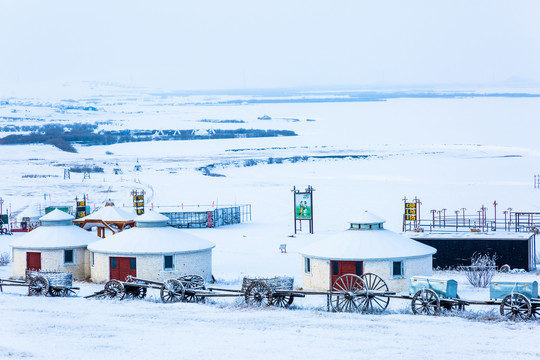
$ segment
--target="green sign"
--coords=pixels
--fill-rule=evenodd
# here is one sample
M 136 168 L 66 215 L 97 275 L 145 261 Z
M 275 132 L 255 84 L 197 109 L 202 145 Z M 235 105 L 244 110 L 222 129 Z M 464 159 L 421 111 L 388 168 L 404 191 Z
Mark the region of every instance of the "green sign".
M 312 203 L 311 199 L 312 193 L 295 193 L 295 215 L 296 219 L 301 220 L 308 220 L 312 219 Z

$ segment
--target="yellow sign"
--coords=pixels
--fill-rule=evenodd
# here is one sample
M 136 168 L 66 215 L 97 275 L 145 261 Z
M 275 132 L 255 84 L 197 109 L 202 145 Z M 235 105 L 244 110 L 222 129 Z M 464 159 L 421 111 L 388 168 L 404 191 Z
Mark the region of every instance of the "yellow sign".
M 415 209 L 416 207 L 416 203 L 405 203 L 405 208 L 412 209 L 410 208 Z
M 410 208 L 406 209 L 406 214 L 415 215 L 416 215 L 416 209 L 408 209 Z
M 77 201 L 77 207 L 82 207 L 86 206 L 86 205 L 85 201 Z
M 416 215 L 404 215 L 406 216 L 406 220 L 409 221 L 416 221 Z

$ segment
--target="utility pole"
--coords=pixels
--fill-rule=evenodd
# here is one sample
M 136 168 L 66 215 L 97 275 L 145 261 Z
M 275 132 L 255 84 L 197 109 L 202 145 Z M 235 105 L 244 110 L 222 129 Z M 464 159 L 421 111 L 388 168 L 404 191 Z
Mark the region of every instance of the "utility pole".
M 495 232 L 497 229 L 497 206 L 498 204 L 496 200 L 493 202 L 494 210 L 494 216 L 495 228 Z

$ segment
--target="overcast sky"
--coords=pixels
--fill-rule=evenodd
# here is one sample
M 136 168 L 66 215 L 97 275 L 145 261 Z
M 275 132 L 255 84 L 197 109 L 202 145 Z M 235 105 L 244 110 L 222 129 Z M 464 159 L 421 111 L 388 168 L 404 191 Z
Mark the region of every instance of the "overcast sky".
M 102 81 L 170 89 L 229 89 L 316 86 L 382 86 L 459 83 L 472 84 L 496 84 L 507 80 L 540 82 L 540 1 L 455 0 L 397 1 L 278 1 L 193 1 L 22 1 L 0 0 L 0 83 L 4 86 L 30 86 L 34 83 L 48 84 L 65 82 Z

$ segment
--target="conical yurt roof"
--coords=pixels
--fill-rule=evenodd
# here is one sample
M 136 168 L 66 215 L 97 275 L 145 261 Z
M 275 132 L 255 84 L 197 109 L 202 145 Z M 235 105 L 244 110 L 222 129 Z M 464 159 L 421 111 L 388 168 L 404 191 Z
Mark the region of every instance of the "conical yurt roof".
M 437 249 L 386 229 L 353 229 L 351 228 L 303 248 L 300 252 L 303 256 L 312 258 L 349 261 L 400 259 L 426 256 L 435 254 Z M 367 224 L 382 223 L 385 221 L 373 214 L 367 213 L 360 216 L 356 220 L 364 220 L 368 222 L 351 221 L 352 224 Z
M 96 241 L 96 237 L 90 233 L 72 224 L 74 217 L 60 210 L 56 209 L 46 215 L 40 218 L 41 226 L 22 236 L 9 245 L 14 248 L 31 249 L 67 249 L 72 248 L 85 247 L 92 242 Z
M 82 218 L 78 219 L 78 221 L 91 220 L 102 220 L 106 222 L 117 222 L 132 221 L 136 217 L 135 213 L 129 211 L 115 206 L 104 206 L 98 210 Z
M 166 254 L 199 252 L 214 248 L 216 244 L 191 234 L 179 229 L 167 226 L 168 217 L 153 211 L 150 211 L 135 218 L 137 226 L 94 243 L 89 246 L 89 250 L 100 253 L 123 254 Z

